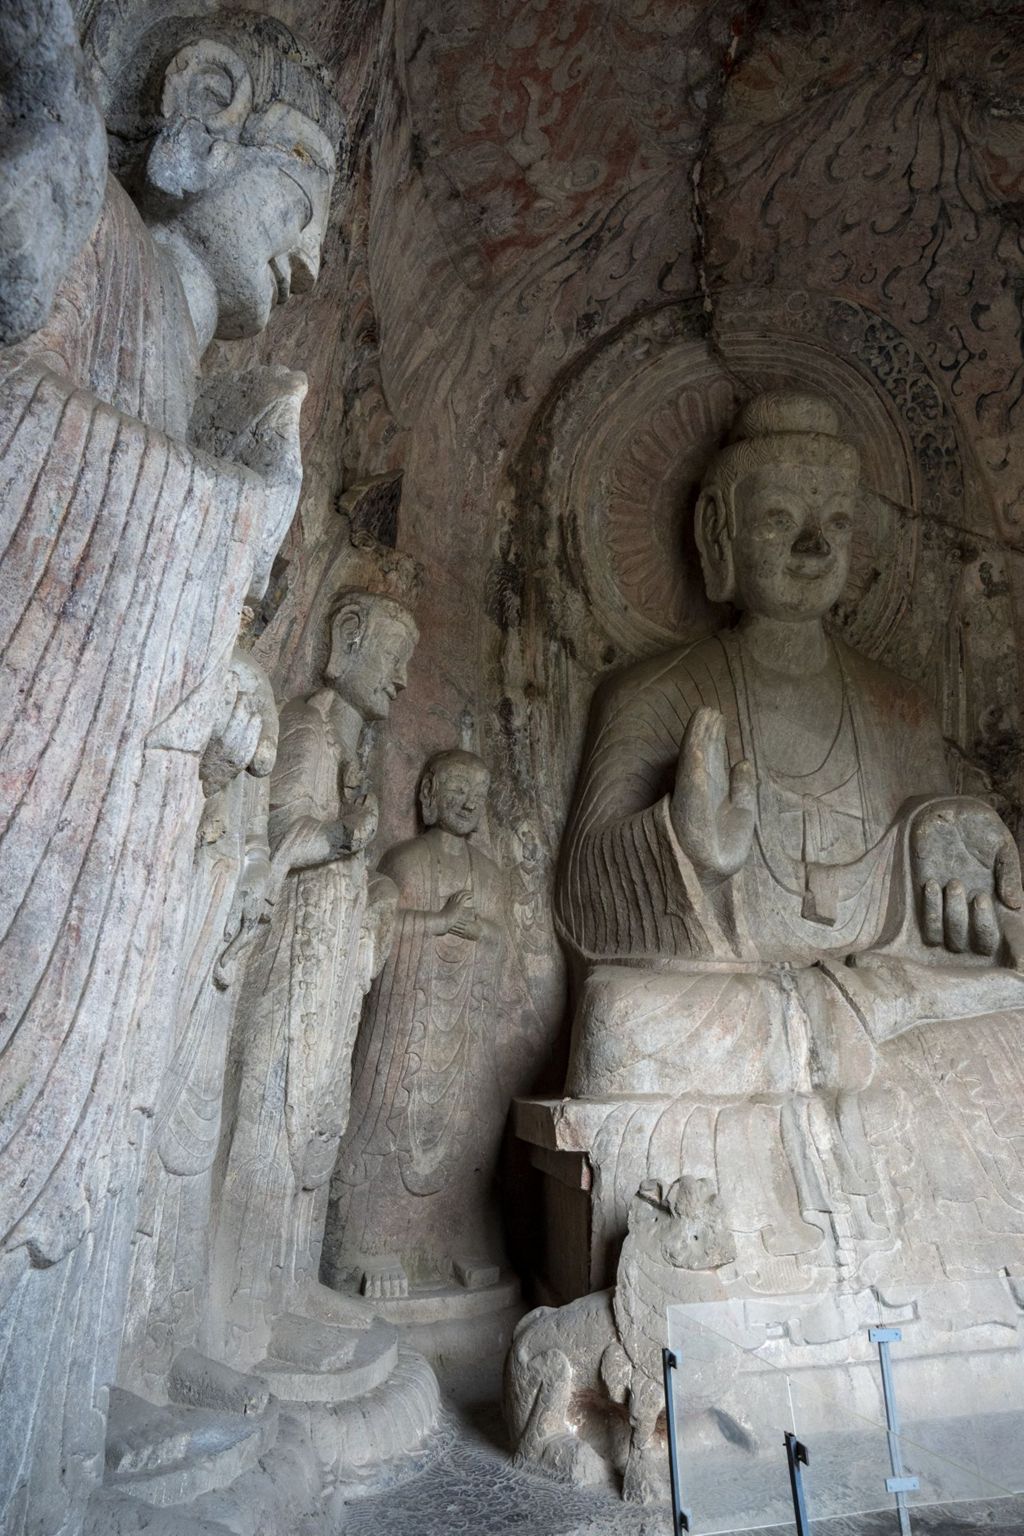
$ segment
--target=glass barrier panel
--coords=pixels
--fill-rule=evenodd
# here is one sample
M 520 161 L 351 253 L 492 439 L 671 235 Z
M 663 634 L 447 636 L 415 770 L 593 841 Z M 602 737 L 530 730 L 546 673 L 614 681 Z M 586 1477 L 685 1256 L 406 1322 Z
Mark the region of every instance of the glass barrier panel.
M 903 1338 L 890 1346 L 892 1375 L 907 1463 L 932 1463 L 936 1480 L 939 1462 L 947 1467 L 947 1482 L 956 1486 L 948 1467 L 969 1469 L 986 1490 L 1024 1491 L 1024 1358 L 1019 1331 L 1020 1312 L 1005 1276 L 944 1282 L 915 1291 L 897 1325 Z M 908 1495 L 909 1504 L 924 1502 L 925 1482 L 920 1492 Z
M 918 1295 L 905 1324 L 881 1316 L 878 1301 L 867 1291 L 859 1296 L 764 1297 L 669 1307 L 667 1339 L 678 1360 L 674 1383 L 683 1501 L 691 1510 L 694 1531 L 700 1534 L 792 1523 L 793 1512 L 783 1435 L 792 1430 L 810 1452 L 803 1477 L 811 1520 L 896 1508 L 888 1483 L 896 1470 L 919 1484 L 904 1494 L 908 1506 L 1005 1497 L 1024 1488 L 1024 1357 L 1009 1322 L 961 1326 L 965 1315 L 986 1319 L 993 1307 L 977 1296 L 978 1310 L 968 1315 L 963 1294 L 952 1299 Z M 888 1343 L 891 1385 L 901 1433 L 890 1434 L 878 1342 L 870 1334 L 879 1325 L 901 1330 L 903 1337 Z M 942 1333 L 936 1320 L 944 1315 L 958 1320 L 952 1337 Z

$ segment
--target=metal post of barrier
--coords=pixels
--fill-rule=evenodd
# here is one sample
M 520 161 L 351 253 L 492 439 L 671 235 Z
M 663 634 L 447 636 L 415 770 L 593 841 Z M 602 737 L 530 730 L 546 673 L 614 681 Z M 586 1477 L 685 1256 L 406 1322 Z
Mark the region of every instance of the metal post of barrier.
M 799 1441 L 794 1433 L 786 1431 L 785 1440 L 797 1536 L 810 1536 L 810 1531 L 800 1465 L 809 1465 L 809 1454 L 806 1447 Z
M 662 1348 L 664 1390 L 666 1409 L 666 1429 L 668 1445 L 673 1527 L 673 1536 L 683 1536 L 690 1531 L 690 1512 L 683 1507 L 681 1496 L 672 1373 L 678 1366 L 678 1357 L 671 1348 Z
M 901 1536 L 911 1536 L 911 1528 L 906 1501 L 906 1493 L 919 1490 L 920 1480 L 915 1476 L 906 1476 L 903 1466 L 900 1439 L 900 1426 L 889 1352 L 890 1343 L 902 1341 L 902 1331 L 897 1328 L 872 1327 L 869 1331 L 870 1341 L 878 1345 L 887 1427 L 887 1433 L 892 1476 L 886 1479 L 886 1489 L 895 1496 L 900 1526 Z

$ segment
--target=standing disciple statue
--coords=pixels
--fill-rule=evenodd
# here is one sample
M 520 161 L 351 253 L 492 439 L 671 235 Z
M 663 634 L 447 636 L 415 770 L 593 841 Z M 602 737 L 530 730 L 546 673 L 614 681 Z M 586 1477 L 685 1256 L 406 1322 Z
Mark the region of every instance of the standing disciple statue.
M 329 1182 L 349 1113 L 351 1060 L 362 1000 L 391 943 L 396 894 L 389 880 L 369 878 L 365 850 L 377 831 L 378 805 L 365 780 L 372 728 L 387 718 L 392 702 L 403 687 L 418 632 L 408 611 L 390 598 L 351 589 L 340 593 L 333 606 L 323 687 L 288 702 L 281 712 L 278 754 L 271 780 L 269 826 L 271 919 L 248 970 L 236 1020 L 225 1117 L 226 1156 L 215 1266 L 214 1305 L 226 1321 L 225 1351 L 230 1361 L 245 1369 L 263 1359 L 267 1351 L 312 1363 L 301 1336 L 303 1318 L 315 1325 L 308 1336 L 324 1339 L 322 1324 L 369 1325 L 368 1310 L 349 1307 L 318 1281 Z M 287 1340 L 273 1325 L 284 1317 Z
M 351 1129 L 342 1146 L 334 1179 L 324 1273 L 334 1284 L 359 1283 L 366 1294 L 391 1299 L 405 1297 L 410 1288 L 472 1283 L 478 1273 L 493 1279 L 503 1253 L 494 1184 L 503 1123 L 495 1058 L 498 984 L 504 931 L 504 882 L 500 868 L 471 841 L 485 809 L 490 775 L 481 759 L 465 751 L 444 751 L 431 758 L 423 774 L 420 797 L 424 833 L 389 850 L 379 868 L 397 886 L 399 903 L 396 943 L 370 998 L 360 1028 L 354 1064 Z
M 261 596 L 302 485 L 298 425 L 305 378 L 270 366 L 200 384 L 200 360 L 213 339 L 256 335 L 277 305 L 316 278 L 343 123 L 316 66 L 284 26 L 245 12 L 147 21 L 134 12 L 135 46 L 107 82 L 119 180 L 108 174 L 105 126 L 91 95 L 70 9 L 62 0 L 11 0 L 0 12 L 0 207 L 0 470 L 4 527 L 0 648 L 5 681 L 0 708 L 0 958 L 5 1010 L 0 1076 L 0 1525 L 6 1533 L 74 1533 L 103 1470 L 106 1387 L 114 1378 L 141 1159 L 167 1061 L 196 832 L 202 808 L 199 762 L 217 728 L 244 601 Z M 253 739 L 240 731 L 234 773 L 252 760 Z

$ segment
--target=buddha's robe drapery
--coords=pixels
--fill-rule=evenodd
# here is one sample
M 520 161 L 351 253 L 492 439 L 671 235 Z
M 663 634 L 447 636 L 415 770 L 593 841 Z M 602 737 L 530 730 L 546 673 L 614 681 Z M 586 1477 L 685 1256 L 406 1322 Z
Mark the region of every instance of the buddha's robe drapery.
M 368 1262 L 391 1256 L 400 1260 L 412 1284 L 450 1283 L 453 1256 L 501 1261 L 502 1247 L 494 1213 L 493 1181 L 502 1125 L 495 1037 L 504 903 L 502 872 L 487 855 L 465 841 L 465 867 L 442 857 L 432 831 L 390 849 L 379 866 L 399 889 L 398 927 L 391 953 L 367 1001 L 354 1055 L 351 1127 L 341 1147 L 332 1186 L 326 1274 L 339 1285 Z M 435 937 L 428 931 L 428 914 L 440 912 L 449 897 L 465 887 L 473 892 L 477 912 L 491 923 L 476 942 L 451 933 Z
M 1024 1002 L 1021 978 L 1010 971 L 958 971 L 954 989 L 945 985 L 943 967 L 958 958 L 923 950 L 916 926 L 907 835 L 918 810 L 950 793 L 943 744 L 929 703 L 910 684 L 834 640 L 841 698 L 834 738 L 823 759 L 801 775 L 783 774 L 769 761 L 754 662 L 735 632 L 726 632 L 629 670 L 599 695 L 563 853 L 556 899 L 556 921 L 582 969 L 568 1091 L 585 1096 L 624 1092 L 788 1093 L 827 1083 L 855 1090 L 870 1081 L 874 1067 L 871 1043 L 931 1018 L 961 1017 Z M 757 779 L 756 826 L 750 854 L 730 878 L 702 881 L 679 842 L 668 809 L 686 725 L 697 709 L 706 704 L 724 716 L 729 763 L 752 761 Z M 888 955 L 884 982 L 847 965 L 848 957 Z
M 597 702 L 563 854 L 556 903 L 557 922 L 578 963 L 578 992 L 567 1092 L 608 1102 L 607 1118 L 587 1152 L 601 1179 L 602 1200 L 616 1200 L 621 1222 L 640 1178 L 683 1172 L 714 1180 L 737 1244 L 739 1282 L 762 1294 L 914 1282 L 974 1268 L 1013 1274 L 1024 1230 L 1024 1166 L 1018 1134 L 1024 976 L 985 959 L 924 947 L 918 934 L 910 835 L 918 813 L 949 796 L 944 750 L 934 711 L 912 686 L 835 641 L 843 692 L 831 745 L 799 777 L 778 772 L 766 748 L 765 691 L 735 632 L 727 632 L 636 667 L 607 685 Z M 701 882 L 676 837 L 668 809 L 686 724 L 701 704 L 723 713 L 730 765 L 748 758 L 757 774 L 756 830 L 748 860 L 733 877 Z
M 741 645 L 728 631 L 631 670 L 607 688 L 595 708 L 588 749 L 566 838 L 556 908 L 560 932 L 587 962 L 683 966 L 692 961 L 810 963 L 824 953 L 846 956 L 871 947 L 880 938 L 887 917 L 899 811 L 910 800 L 950 793 L 942 743 L 927 705 L 912 686 L 835 641 L 845 691 L 841 738 L 855 779 L 843 785 L 847 807 L 838 814 L 862 825 L 863 855 L 830 867 L 826 825 L 838 817 L 827 793 L 805 797 L 816 824 L 819 859 L 794 858 L 787 820 L 794 814 L 792 787 L 769 773 L 762 758 Z M 668 806 L 686 724 L 697 709 L 705 704 L 719 710 L 725 718 L 730 763 L 749 758 L 758 774 L 757 831 L 748 861 L 732 879 L 702 884 L 675 836 Z M 835 909 L 826 923 L 805 915 L 814 897 L 831 886 Z
M 260 531 L 261 489 L 254 475 L 191 449 L 184 440 L 197 367 L 195 338 L 182 289 L 123 190 L 111 179 L 99 223 L 61 288 L 46 328 L 0 356 L 0 502 L 4 575 L 0 590 L 0 806 L 0 961 L 6 1011 L 0 1036 L 0 1306 L 8 1372 L 17 1373 L 19 1340 L 30 1339 L 32 1389 L 5 1394 L 0 1507 L 33 1472 L 32 1436 L 54 1480 L 51 1506 L 38 1484 L 33 1506 L 59 1531 L 67 1503 L 60 1480 L 95 1480 L 102 1465 L 103 1414 L 93 1407 L 99 1387 L 112 1376 L 142 1129 L 154 1106 L 165 1058 L 175 959 L 200 802 L 197 768 L 208 713 L 235 636 Z M 74 1456 L 59 1452 L 77 1412 L 83 1425 Z M 48 1351 L 50 1339 L 74 1341 L 64 1362 Z M 63 1259 L 84 1239 L 71 1280 Z

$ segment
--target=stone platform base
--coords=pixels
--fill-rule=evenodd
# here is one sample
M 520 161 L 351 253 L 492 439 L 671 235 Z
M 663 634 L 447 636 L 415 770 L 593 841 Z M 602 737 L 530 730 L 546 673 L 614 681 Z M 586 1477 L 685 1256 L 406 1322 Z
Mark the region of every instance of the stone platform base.
M 398 1363 L 398 1333 L 394 1327 L 379 1319 L 366 1329 L 350 1329 L 289 1315 L 277 1320 L 272 1338 L 272 1352 L 253 1369 L 264 1380 L 275 1397 L 287 1403 L 343 1403 L 361 1397 L 385 1383 Z
M 258 1414 L 235 1413 L 173 1404 L 156 1406 L 128 1391 L 115 1387 L 110 1390 L 105 1479 L 107 1487 L 160 1508 L 186 1503 L 211 1490 L 226 1487 L 251 1468 L 277 1440 L 279 1408 L 272 1398 Z
M 437 1426 L 440 1409 L 440 1392 L 434 1371 L 420 1352 L 399 1341 L 395 1367 L 379 1385 L 365 1395 L 332 1404 L 293 1405 L 290 1411 L 301 1421 L 318 1456 L 326 1484 L 331 1490 L 328 1508 L 340 1499 L 372 1491 L 382 1482 L 388 1482 L 397 1464 L 422 1450 Z M 333 1532 L 336 1528 L 329 1520 L 326 1529 Z
M 531 1315 L 517 1344 L 527 1396 L 536 1383 L 535 1404 L 556 1399 L 561 1378 L 550 1361 L 562 1351 L 573 1403 L 601 1390 L 604 1353 L 623 1327 L 653 1344 L 645 1379 L 657 1382 L 656 1346 L 670 1342 L 682 1362 L 687 1454 L 710 1454 L 723 1439 L 733 1446 L 774 1445 L 795 1414 L 802 1437 L 843 1436 L 867 1424 L 873 1448 L 887 1451 L 878 1351 L 871 1328 L 893 1329 L 892 1366 L 903 1426 L 918 1433 L 935 1466 L 936 1499 L 977 1497 L 1020 1486 L 999 1472 L 999 1457 L 982 1477 L 953 1479 L 963 1424 L 1024 1424 L 1024 1316 L 1020 1158 L 1010 1142 L 1020 1118 L 1000 1107 L 981 1047 L 1005 1070 L 1000 1052 L 1019 1038 L 1017 1020 L 972 1021 L 970 1070 L 960 1027 L 935 1028 L 892 1041 L 877 1086 L 861 1093 L 699 1098 L 643 1096 L 582 1100 L 518 1100 L 512 1124 L 540 1178 L 544 1236 L 536 1277 L 541 1298 L 562 1310 Z M 682 1175 L 711 1189 L 726 1240 L 715 1265 L 693 1263 L 693 1240 L 715 1211 L 674 1205 L 666 1195 Z M 634 1220 L 633 1258 L 619 1266 L 628 1219 Z M 595 1419 L 594 1450 L 603 1458 L 604 1421 Z M 971 1130 L 974 1160 L 961 1154 Z M 979 1458 L 991 1435 L 978 1429 Z M 628 1359 L 641 1358 L 633 1335 Z M 656 1235 L 648 1205 L 663 1225 Z
M 368 1303 L 382 1320 L 400 1330 L 404 1341 L 436 1366 L 469 1365 L 483 1358 L 502 1359 L 507 1352 L 515 1325 L 524 1312 L 519 1281 L 512 1272 L 503 1271 L 493 1283 L 469 1287 L 462 1285 L 414 1288 L 404 1297 L 375 1297 Z
M 680 1283 L 689 1300 L 722 1294 L 780 1295 L 896 1288 L 1024 1274 L 1024 1164 L 1018 1135 L 1024 1100 L 1019 1064 L 1024 1046 L 1024 1015 L 999 1014 L 917 1027 L 881 1046 L 872 1081 L 856 1089 L 823 1086 L 791 1093 L 635 1095 L 585 1099 L 521 1099 L 513 1107 L 513 1127 L 540 1178 L 543 1231 L 542 1255 L 532 1265 L 543 1299 L 561 1304 L 613 1284 L 631 1201 L 646 1180 L 668 1187 L 681 1176 L 706 1180 L 721 1200 L 724 1223 L 736 1248 L 735 1267 L 719 1271 L 713 1285 Z
M 276 1439 L 254 1463 L 224 1486 L 212 1487 L 174 1504 L 156 1505 L 146 1500 L 144 1487 L 134 1495 L 115 1483 L 106 1483 L 90 1500 L 82 1536 L 291 1536 L 297 1529 L 328 1534 L 332 1528 L 325 1515 L 321 1469 L 306 1428 L 285 1409 L 278 1414 Z M 197 1491 L 202 1486 L 206 1476 L 198 1450 L 191 1463 Z
M 437 1380 L 425 1357 L 401 1342 L 396 1327 L 377 1318 L 364 1328 L 346 1328 L 288 1314 L 276 1321 L 269 1354 L 253 1377 L 195 1356 L 203 1368 L 186 1376 L 196 1391 L 245 1391 L 252 1400 L 239 1411 L 178 1402 L 160 1407 L 119 1388 L 112 1391 L 105 1486 L 93 1499 L 86 1531 L 89 1536 L 217 1536 L 230 1532 L 253 1536 L 292 1536 L 301 1519 L 303 1531 L 329 1533 L 337 1527 L 333 1510 L 338 1501 L 385 1486 L 401 1461 L 422 1451 L 437 1426 L 440 1404 Z M 319 1356 L 325 1368 L 311 1364 Z

